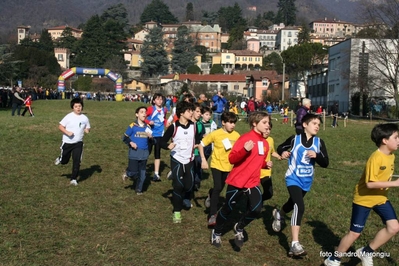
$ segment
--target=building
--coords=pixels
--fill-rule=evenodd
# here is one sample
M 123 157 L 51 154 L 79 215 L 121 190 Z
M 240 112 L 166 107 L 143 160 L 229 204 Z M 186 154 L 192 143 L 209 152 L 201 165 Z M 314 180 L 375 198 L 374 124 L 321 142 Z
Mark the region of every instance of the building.
M 397 65 L 396 56 L 391 63 L 392 58 L 383 51 L 383 54 L 379 53 L 376 45 L 372 39 L 350 38 L 329 48 L 328 86 L 328 91 L 326 100 L 329 108 L 333 103 L 339 103 L 339 112 L 345 112 L 352 109 L 351 100 L 353 95 L 357 93 L 361 92 L 371 98 L 384 100 L 388 105 L 393 101 L 393 97 L 397 97 L 386 78 L 385 75 L 391 77 L 388 71 L 392 73 L 398 73 L 393 69 L 388 69 L 387 67 Z M 385 39 L 381 40 L 386 48 L 396 52 L 397 40 Z M 386 60 L 387 64 L 381 62 Z
M 64 29 L 70 28 L 72 36 L 78 39 L 80 39 L 82 36 L 83 32 L 84 31 L 76 28 L 70 27 L 67 25 L 64 26 L 62 26 L 52 27 L 47 29 L 48 33 L 50 34 L 52 39 L 55 40 L 61 37 L 63 32 L 66 30 Z
M 285 51 L 286 50 L 290 47 L 295 45 L 298 44 L 298 34 L 300 30 L 300 27 L 286 27 L 279 30 L 276 37 L 276 46 L 277 50 L 281 51 Z
M 18 42 L 16 43 L 20 44 L 20 42 L 24 39 L 29 37 L 29 31 L 31 27 L 29 26 L 18 26 L 17 29 L 18 35 L 17 33 L 17 38 Z
M 212 64 L 218 64 L 222 65 L 226 73 L 230 73 L 237 69 L 249 70 L 250 69 L 259 69 L 262 67 L 263 59 L 262 54 L 249 50 L 223 50 L 221 53 L 217 54 L 212 57 Z
M 70 67 L 70 50 L 66 48 L 54 48 L 54 52 L 55 56 L 56 57 L 59 64 L 63 70 L 71 68 Z
M 334 19 L 328 19 L 326 16 L 324 19 L 320 19 L 313 21 L 309 24 L 310 30 L 311 28 L 312 33 L 324 35 L 330 37 L 338 37 L 353 36 L 357 33 L 360 28 L 354 24 L 349 22 L 342 21 Z

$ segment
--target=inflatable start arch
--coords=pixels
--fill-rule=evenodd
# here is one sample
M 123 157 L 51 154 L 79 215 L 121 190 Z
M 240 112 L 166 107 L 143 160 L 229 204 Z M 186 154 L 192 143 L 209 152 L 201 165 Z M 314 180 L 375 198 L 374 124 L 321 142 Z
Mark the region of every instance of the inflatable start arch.
M 122 101 L 123 96 L 122 95 L 122 89 L 123 91 L 122 82 L 122 77 L 119 75 L 112 72 L 108 69 L 85 68 L 81 67 L 75 67 L 65 71 L 59 76 L 58 83 L 58 91 L 60 92 L 64 92 L 65 90 L 65 81 L 76 74 L 79 75 L 88 75 L 105 76 L 114 82 L 115 82 L 115 89 L 116 93 L 115 97 L 116 101 Z

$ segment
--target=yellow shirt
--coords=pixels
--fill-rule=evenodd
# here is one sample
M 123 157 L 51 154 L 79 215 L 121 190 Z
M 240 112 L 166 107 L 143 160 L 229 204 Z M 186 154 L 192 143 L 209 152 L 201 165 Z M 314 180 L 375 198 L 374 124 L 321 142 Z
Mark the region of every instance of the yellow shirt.
M 376 189 L 371 189 L 367 188 L 366 184 L 367 182 L 386 181 L 390 181 L 392 177 L 394 170 L 394 164 L 395 154 L 387 155 L 377 150 L 372 153 L 367 162 L 363 174 L 355 188 L 354 197 L 353 203 L 363 206 L 371 208 L 377 205 L 384 204 L 387 200 L 388 188 Z
M 234 131 L 230 133 L 226 132 L 222 127 L 210 133 L 203 138 L 201 142 L 204 147 L 208 145 L 213 143 L 213 150 L 211 156 L 211 162 L 210 167 L 217 169 L 224 172 L 231 172 L 232 166 L 229 161 L 228 157 L 231 150 L 231 148 L 227 150 L 225 148 L 222 141 L 225 139 L 228 139 L 232 147 L 236 141 L 240 136 L 238 132 Z
M 266 158 L 266 162 L 269 161 L 271 161 L 271 155 L 274 151 L 275 152 L 274 144 L 274 140 L 273 138 L 269 136 L 266 140 L 268 142 L 269 146 L 269 151 Z M 267 176 L 270 177 L 271 177 L 271 168 L 269 169 L 261 169 L 260 179 L 261 177 L 261 179 Z

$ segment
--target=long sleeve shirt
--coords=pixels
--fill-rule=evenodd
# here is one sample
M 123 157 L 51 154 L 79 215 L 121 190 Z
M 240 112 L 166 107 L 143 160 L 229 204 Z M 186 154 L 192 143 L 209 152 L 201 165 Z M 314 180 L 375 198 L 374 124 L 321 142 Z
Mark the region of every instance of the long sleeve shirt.
M 233 163 L 233 168 L 227 178 L 226 183 L 235 187 L 242 188 L 252 188 L 258 186 L 260 183 L 260 170 L 266 167 L 266 157 L 269 150 L 269 146 L 267 142 L 263 137 L 262 134 L 258 133 L 252 130 L 247 133 L 242 135 L 236 142 L 233 147 L 229 155 L 229 160 L 232 165 Z M 248 151 L 244 148 L 244 144 L 251 139 L 254 143 L 252 150 Z

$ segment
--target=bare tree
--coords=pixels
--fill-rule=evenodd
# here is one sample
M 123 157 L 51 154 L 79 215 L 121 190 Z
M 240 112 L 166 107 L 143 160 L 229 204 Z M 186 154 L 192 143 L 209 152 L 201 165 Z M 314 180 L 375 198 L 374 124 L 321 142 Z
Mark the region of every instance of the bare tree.
M 395 102 L 395 117 L 397 117 L 399 108 L 398 101 L 399 55 L 399 41 L 398 37 L 399 15 L 399 1 L 395 0 L 382 0 L 378 1 L 368 1 L 367 5 L 365 5 L 365 11 L 364 16 L 373 27 L 377 29 L 377 36 L 368 40 L 370 41 L 370 47 L 364 47 L 364 53 L 368 54 L 369 58 L 368 63 L 369 71 L 374 78 L 367 77 L 373 90 L 374 91 L 385 92 L 386 95 L 393 98 Z

